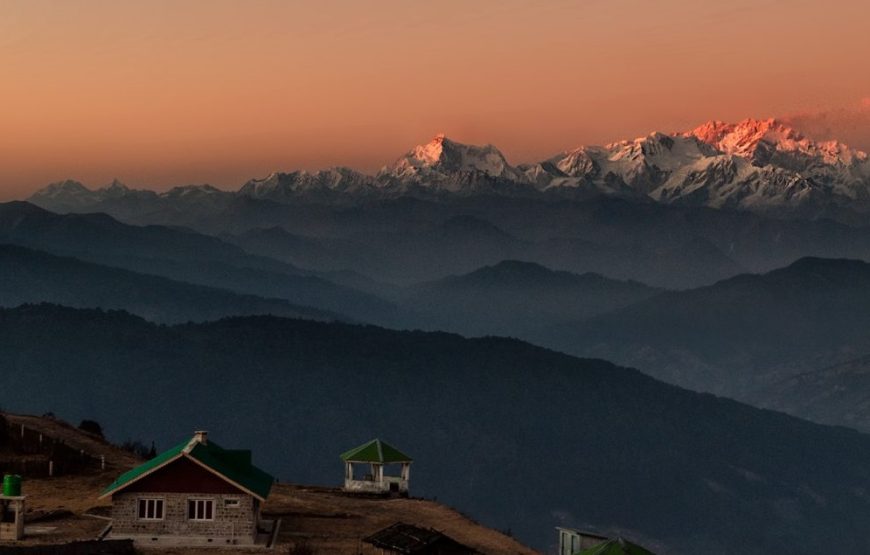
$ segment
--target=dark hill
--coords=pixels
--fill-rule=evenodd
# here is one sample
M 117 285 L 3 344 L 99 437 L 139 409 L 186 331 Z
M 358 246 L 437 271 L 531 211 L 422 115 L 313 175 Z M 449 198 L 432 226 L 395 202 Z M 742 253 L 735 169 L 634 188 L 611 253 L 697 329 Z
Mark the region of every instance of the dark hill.
M 81 261 L 74 258 L 57 256 L 17 246 L 0 244 L 0 306 L 12 307 L 27 303 L 49 302 L 84 308 L 123 309 L 152 321 L 164 323 L 213 320 L 232 315 L 272 314 L 281 316 L 329 320 L 340 318 L 338 315 L 315 309 L 293 305 L 286 301 L 239 294 L 224 290 L 200 286 Z
M 661 553 L 709 554 L 814 553 L 835 548 L 839 554 L 862 554 L 870 551 L 870 501 L 865 493 L 870 481 L 870 437 L 846 429 L 827 427 L 663 384 L 640 373 L 601 361 L 578 359 L 513 340 L 493 338 L 469 340 L 445 333 L 397 332 L 379 328 L 264 317 L 235 318 L 212 323 L 160 327 L 123 313 L 72 309 L 43 305 L 0 311 L 0 403 L 12 410 L 41 410 L 48 406 L 70 419 L 94 418 L 103 423 L 110 437 L 156 439 L 161 447 L 196 428 L 212 430 L 230 444 L 251 445 L 259 463 L 285 481 L 337 484 L 343 476 L 338 453 L 373 437 L 383 437 L 415 458 L 411 487 L 415 495 L 434 496 L 541 548 L 552 543 L 554 525 L 574 525 L 627 534 L 647 544 L 668 546 Z

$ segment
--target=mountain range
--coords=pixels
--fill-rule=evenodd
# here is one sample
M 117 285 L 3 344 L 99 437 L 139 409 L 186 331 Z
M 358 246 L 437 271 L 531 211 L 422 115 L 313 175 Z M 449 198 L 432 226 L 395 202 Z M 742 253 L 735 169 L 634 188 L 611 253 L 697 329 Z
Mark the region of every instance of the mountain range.
M 464 145 L 441 134 L 425 145 L 419 145 L 373 176 L 343 167 L 315 171 L 275 172 L 267 177 L 246 182 L 235 194 L 206 186 L 181 186 L 164 193 L 130 189 L 117 182 L 93 191 L 74 181 L 55 182 L 31 196 L 29 201 L 54 211 L 101 211 L 121 216 L 126 212 L 147 213 L 169 210 L 219 211 L 230 205 L 234 198 L 241 197 L 284 203 L 299 202 L 357 204 L 371 200 L 407 196 L 434 199 L 473 195 L 585 199 L 603 195 L 648 202 L 745 210 L 784 217 L 833 218 L 850 223 L 865 221 L 870 208 L 870 160 L 866 154 L 835 141 L 816 142 L 780 121 L 748 119 L 734 125 L 713 120 L 690 131 L 668 134 L 656 132 L 644 137 L 598 146 L 572 148 L 538 163 L 512 166 L 495 146 Z

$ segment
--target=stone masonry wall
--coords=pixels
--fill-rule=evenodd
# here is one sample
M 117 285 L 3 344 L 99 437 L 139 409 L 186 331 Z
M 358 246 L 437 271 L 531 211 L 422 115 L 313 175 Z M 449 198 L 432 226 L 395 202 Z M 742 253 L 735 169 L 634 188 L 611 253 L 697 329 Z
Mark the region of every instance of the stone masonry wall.
M 249 544 L 254 542 L 258 515 L 255 508 L 256 502 L 252 496 L 241 494 L 198 494 L 121 492 L 113 496 L 112 516 L 113 522 L 111 536 L 115 538 L 145 536 L 143 537 L 174 536 L 193 538 L 203 541 L 213 538 L 216 543 L 224 543 L 233 538 L 237 544 Z M 188 499 L 214 499 L 214 519 L 210 521 L 188 520 Z M 140 498 L 164 499 L 164 514 L 162 520 L 139 520 L 138 515 L 138 502 Z M 224 501 L 228 499 L 238 500 L 238 507 L 227 507 Z

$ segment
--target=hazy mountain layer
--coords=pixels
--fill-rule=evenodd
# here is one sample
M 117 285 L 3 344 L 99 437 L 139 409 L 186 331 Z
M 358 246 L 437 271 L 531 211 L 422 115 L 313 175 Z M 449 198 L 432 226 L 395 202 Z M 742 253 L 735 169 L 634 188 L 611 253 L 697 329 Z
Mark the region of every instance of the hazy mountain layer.
M 395 293 L 396 301 L 410 311 L 415 310 L 421 323 L 431 329 L 440 329 L 471 335 L 503 335 L 524 338 L 544 326 L 570 322 L 618 309 L 656 294 L 661 291 L 636 282 L 612 280 L 597 274 L 574 274 L 562 271 L 555 272 L 537 264 L 517 261 L 506 261 L 469 273 L 413 286 Z
M 194 285 L 163 278 L 81 261 L 73 258 L 55 256 L 42 252 L 11 245 L 0 245 L 0 306 L 13 307 L 26 303 L 50 302 L 75 307 L 113 309 L 123 309 L 158 323 L 216 320 L 231 315 L 245 315 L 266 314 L 322 320 L 342 318 L 336 314 L 291 304 L 285 301 L 235 293 L 229 291 Z
M 751 401 L 759 405 L 802 416 L 817 422 L 851 427 L 866 433 L 870 431 L 870 356 L 863 357 L 801 373 L 796 376 L 781 380 L 757 392 L 751 397 Z
M 870 264 L 860 261 L 807 258 L 781 269 L 762 275 L 742 275 L 702 288 L 664 293 L 621 309 L 571 325 L 551 327 L 541 331 L 537 338 L 541 343 L 575 354 L 600 357 L 636 366 L 661 379 L 691 388 L 746 398 L 759 389 L 790 376 L 870 352 Z
M 268 258 L 254 256 L 235 246 L 215 238 L 188 230 L 161 226 L 135 226 L 123 224 L 104 214 L 78 214 L 58 215 L 24 202 L 0 204 L 0 242 L 14 244 L 113 267 L 246 294 L 283 299 L 295 304 L 345 314 L 355 319 L 390 324 L 396 316 L 395 307 L 371 295 L 339 285 L 283 262 Z

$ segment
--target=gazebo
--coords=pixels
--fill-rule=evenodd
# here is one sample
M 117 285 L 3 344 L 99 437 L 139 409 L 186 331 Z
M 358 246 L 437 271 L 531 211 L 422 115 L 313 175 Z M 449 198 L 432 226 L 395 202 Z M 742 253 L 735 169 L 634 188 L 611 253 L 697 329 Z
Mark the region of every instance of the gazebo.
M 344 491 L 370 493 L 388 493 L 407 494 L 408 488 L 411 458 L 392 446 L 378 439 L 374 439 L 360 446 L 350 450 L 340 455 L 345 464 L 345 472 Z M 385 465 L 400 465 L 400 472 L 399 476 L 391 475 L 385 475 L 384 470 Z M 368 465 L 370 472 L 361 477 L 355 476 L 355 465 Z

